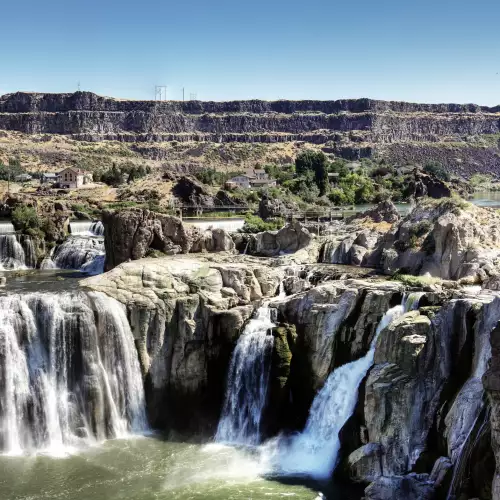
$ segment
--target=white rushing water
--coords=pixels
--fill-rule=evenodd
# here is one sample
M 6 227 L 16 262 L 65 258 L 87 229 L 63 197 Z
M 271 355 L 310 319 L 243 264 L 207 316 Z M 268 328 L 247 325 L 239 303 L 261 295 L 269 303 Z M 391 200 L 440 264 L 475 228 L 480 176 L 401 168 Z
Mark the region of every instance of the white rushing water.
M 113 299 L 99 293 L 77 293 L 51 294 L 34 293 L 0 297 L 0 408 L 0 449 L 3 453 L 16 454 L 40 451 L 60 456 L 77 447 L 112 437 L 121 437 L 130 432 L 144 431 L 147 427 L 142 379 L 132 333 L 122 306 Z
M 214 229 L 223 229 L 229 232 L 236 232 L 243 227 L 245 222 L 244 218 L 236 218 L 217 219 L 192 219 L 186 218 L 182 219 L 187 226 L 193 226 L 199 228 L 203 230 Z
M 15 229 L 13 225 L 10 221 L 0 221 L 0 234 L 13 234 L 15 233 Z
M 339 432 L 352 414 L 357 403 L 359 386 L 373 363 L 377 340 L 380 334 L 390 323 L 403 314 L 408 307 L 416 310 L 421 295 L 411 295 L 403 298 L 403 304 L 395 306 L 386 312 L 379 323 L 369 349 L 364 357 L 339 367 L 330 374 L 325 384 L 313 401 L 305 428 L 300 434 L 288 437 L 279 437 L 266 443 L 261 450 L 263 459 L 274 473 L 297 476 L 308 476 L 318 479 L 328 479 L 335 467 L 340 446 Z
M 31 238 L 28 236 L 13 234 L 0 234 L 0 270 L 10 270 L 31 268 L 35 266 L 36 262 L 35 252 Z
M 69 225 L 69 230 L 72 235 L 79 236 L 104 236 L 104 227 L 101 221 L 71 221 Z
M 43 261 L 41 267 L 43 269 L 73 269 L 82 271 L 92 275 L 101 274 L 104 270 L 105 254 L 103 238 L 91 237 L 68 237 L 63 243 L 59 245 L 51 252 L 51 256 Z
M 238 341 L 232 357 L 227 378 L 227 385 L 224 404 L 215 439 L 218 442 L 223 443 L 253 445 L 259 444 L 261 440 L 261 418 L 266 402 L 271 363 L 271 354 L 274 342 L 273 336 L 266 333 L 275 325 L 271 320 L 271 310 L 267 305 L 259 308 L 254 318 L 249 321 Z

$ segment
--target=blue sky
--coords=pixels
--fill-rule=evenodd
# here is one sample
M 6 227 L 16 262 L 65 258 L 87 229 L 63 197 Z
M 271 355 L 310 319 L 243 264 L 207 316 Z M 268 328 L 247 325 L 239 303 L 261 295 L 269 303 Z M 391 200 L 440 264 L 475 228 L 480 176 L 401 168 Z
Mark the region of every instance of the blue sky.
M 82 2 L 55 0 L 4 0 L 0 12 L 0 94 L 20 90 L 48 92 L 68 92 L 76 90 L 79 81 L 82 89 L 117 97 L 147 99 L 153 98 L 155 85 L 168 85 L 168 98 L 182 99 L 182 87 L 204 100 L 261 99 L 334 99 L 360 97 L 427 102 L 473 102 L 489 105 L 500 104 L 500 0 L 328 0 L 251 0 L 193 0 L 189 1 L 125 0 L 119 2 L 88 0 Z

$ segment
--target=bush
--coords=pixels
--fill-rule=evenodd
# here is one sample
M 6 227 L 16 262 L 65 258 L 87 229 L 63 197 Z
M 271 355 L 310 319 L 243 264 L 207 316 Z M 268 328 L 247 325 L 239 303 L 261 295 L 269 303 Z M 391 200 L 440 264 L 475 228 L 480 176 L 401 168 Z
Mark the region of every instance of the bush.
M 489 188 L 492 183 L 492 177 L 488 175 L 482 174 L 474 174 L 469 180 L 469 182 L 472 186 L 476 188 L 481 187 L 486 189 Z
M 441 164 L 437 162 L 429 162 L 424 166 L 423 170 L 427 173 L 433 175 L 438 178 L 446 182 L 449 182 L 450 178 L 449 174 Z
M 335 205 L 340 206 L 344 205 L 349 204 L 348 198 L 345 194 L 343 189 L 339 188 L 333 188 L 328 195 L 328 200 Z
M 17 206 L 12 213 L 12 222 L 15 228 L 25 233 L 30 229 L 38 229 L 40 226 L 40 221 L 37 214 L 35 208 L 27 206 Z
M 419 238 L 425 235 L 430 232 L 433 227 L 433 223 L 431 221 L 427 220 L 423 220 L 415 224 L 409 228 L 409 232 L 410 236 L 414 236 L 418 238 Z
M 109 169 L 108 169 L 103 172 L 98 172 L 94 174 L 94 180 L 103 182 L 111 186 L 115 187 L 125 183 L 130 183 L 138 179 L 142 178 L 151 173 L 151 168 L 148 166 L 140 165 L 136 165 L 133 163 L 129 162 L 118 166 L 115 164 Z
M 390 278 L 393 280 L 398 281 L 408 286 L 415 287 L 423 287 L 428 285 L 435 284 L 441 282 L 440 278 L 425 276 L 416 276 L 405 274 L 401 274 L 397 272 Z
M 259 233 L 259 232 L 276 230 L 282 228 L 284 224 L 284 220 L 280 218 L 272 219 L 268 221 L 265 221 L 258 216 L 251 214 L 247 214 L 245 217 L 245 222 L 244 227 L 239 231 L 245 233 Z

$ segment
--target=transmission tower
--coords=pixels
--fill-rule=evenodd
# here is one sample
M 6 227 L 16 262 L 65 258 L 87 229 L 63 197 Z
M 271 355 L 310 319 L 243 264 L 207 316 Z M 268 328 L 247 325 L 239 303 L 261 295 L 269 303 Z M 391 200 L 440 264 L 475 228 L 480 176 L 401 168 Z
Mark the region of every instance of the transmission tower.
M 190 100 L 193 101 L 197 100 L 197 94 L 195 93 L 190 93 Z
M 158 101 L 166 101 L 167 99 L 167 86 L 163 86 L 157 85 L 155 87 L 155 100 Z

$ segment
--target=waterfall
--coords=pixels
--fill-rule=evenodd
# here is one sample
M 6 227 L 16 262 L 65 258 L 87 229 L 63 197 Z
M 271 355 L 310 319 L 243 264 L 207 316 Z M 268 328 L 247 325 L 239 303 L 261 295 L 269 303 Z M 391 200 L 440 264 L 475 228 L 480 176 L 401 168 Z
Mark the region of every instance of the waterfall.
M 81 445 L 86 445 L 111 437 L 120 437 L 129 432 L 146 430 L 146 422 L 142 379 L 132 334 L 122 306 L 115 300 L 99 293 L 85 294 L 81 293 L 47 294 L 38 293 L 0 297 L 0 448 L 4 453 L 17 454 L 38 450 L 59 455 Z
M 13 234 L 15 233 L 15 229 L 13 225 L 10 221 L 0 221 L 0 234 L 4 235 L 7 234 Z
M 72 235 L 81 236 L 104 236 L 104 227 L 101 221 L 71 221 L 69 225 L 69 230 Z
M 34 261 L 35 261 L 33 244 L 32 244 L 31 239 L 14 234 L 0 234 L 0 270 L 20 269 L 24 269 L 28 267 L 34 267 Z
M 236 232 L 243 227 L 245 222 L 244 218 L 238 217 L 231 218 L 211 219 L 196 219 L 184 218 L 183 220 L 186 225 L 196 227 L 204 231 L 211 229 L 223 229 L 229 232 Z
M 319 479 L 326 479 L 330 476 L 335 467 L 340 446 L 339 432 L 353 413 L 358 399 L 358 390 L 360 385 L 373 363 L 377 340 L 380 334 L 385 328 L 406 311 L 408 306 L 414 308 L 418 307 L 419 296 L 411 294 L 408 298 L 404 297 L 402 305 L 397 305 L 386 312 L 379 323 L 369 349 L 364 357 L 341 366 L 331 373 L 322 389 L 317 394 L 312 404 L 306 425 L 302 433 L 288 438 L 279 438 L 268 443 L 263 450 L 263 454 L 266 460 L 276 472 L 289 475 L 301 475 L 313 477 Z
M 413 292 L 408 294 L 404 294 L 403 299 L 403 307 L 405 312 L 409 311 L 416 310 L 419 308 L 419 304 L 420 300 L 425 294 L 425 292 Z
M 471 452 L 474 447 L 474 440 L 478 434 L 478 427 L 481 432 L 487 420 L 489 423 L 489 407 L 485 407 L 484 392 L 482 378 L 487 368 L 491 355 L 490 335 L 500 319 L 500 302 L 497 298 L 483 307 L 480 320 L 474 330 L 474 353 L 472 371 L 469 378 L 462 386 L 445 418 L 446 430 L 445 436 L 448 444 L 448 454 L 454 467 L 452 479 L 448 493 L 447 499 L 453 499 L 462 483 L 465 470 Z
M 102 238 L 69 237 L 53 251 L 51 259 L 45 259 L 42 265 L 42 269 L 52 269 L 52 268 L 80 270 L 89 274 L 101 274 L 104 269 L 105 252 L 104 249 L 104 242 Z
M 217 442 L 237 444 L 255 445 L 261 441 L 260 428 L 262 413 L 266 403 L 271 363 L 271 354 L 274 343 L 274 337 L 267 334 L 268 330 L 275 326 L 271 320 L 271 310 L 267 305 L 259 308 L 254 318 L 249 321 L 239 339 L 232 357 L 227 378 L 227 385 L 224 405 L 215 438 Z

